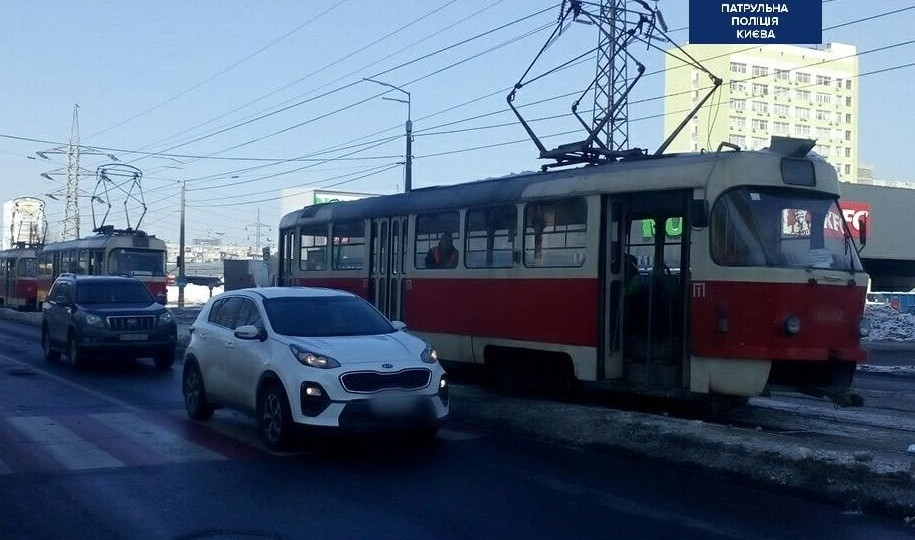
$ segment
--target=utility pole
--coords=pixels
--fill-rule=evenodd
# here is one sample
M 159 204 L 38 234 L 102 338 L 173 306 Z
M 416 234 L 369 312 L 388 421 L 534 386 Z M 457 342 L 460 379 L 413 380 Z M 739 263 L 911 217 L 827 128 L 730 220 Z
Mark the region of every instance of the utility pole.
M 594 95 L 593 126 L 598 126 L 603 119 L 612 113 L 614 117 L 602 127 L 600 137 L 610 151 L 628 150 L 628 100 L 624 97 L 627 93 L 628 79 L 628 58 L 624 52 L 628 36 L 625 30 L 626 18 L 626 0 L 600 0 L 600 22 L 603 31 L 598 32 L 599 37 Z M 614 103 L 623 96 L 623 101 L 613 110 Z
M 405 174 L 405 186 L 404 191 L 409 193 L 412 189 L 412 122 L 410 116 L 410 112 L 409 93 L 407 93 L 408 99 L 408 118 L 405 124 L 406 140 Z
M 261 238 L 267 234 L 261 232 L 262 228 L 267 228 L 268 234 L 270 231 L 270 227 L 266 224 L 260 222 L 260 218 L 259 207 L 256 212 L 256 218 L 255 223 L 246 226 L 246 232 L 249 228 L 253 228 L 255 232 L 254 236 L 255 244 L 255 254 L 260 254 Z M 248 240 L 252 239 L 249 235 Z
M 179 257 L 178 258 L 178 272 L 179 270 L 178 283 L 179 292 L 178 299 L 178 307 L 184 307 L 184 290 L 186 283 L 186 277 L 185 270 L 186 266 L 185 245 L 185 181 L 182 181 L 181 186 L 180 209 Z
M 404 192 L 407 193 L 412 190 L 412 138 L 411 101 L 411 93 L 394 85 L 373 79 L 365 78 L 363 80 L 385 86 L 401 92 L 406 95 L 406 100 L 396 98 L 382 97 L 382 99 L 404 103 L 407 105 L 408 113 L 405 125 L 406 147 Z
M 49 150 L 35 152 L 38 156 L 44 159 L 50 159 L 47 154 L 67 154 L 66 172 L 60 169 L 40 174 L 46 179 L 53 180 L 52 177 L 66 174 L 67 180 L 66 186 L 62 194 L 59 190 L 46 195 L 50 198 L 56 200 L 60 197 L 64 197 L 65 203 L 65 213 L 60 225 L 60 240 L 63 241 L 80 238 L 80 215 L 78 198 L 88 196 L 79 192 L 79 177 L 83 175 L 94 174 L 89 171 L 80 168 L 79 163 L 80 157 L 84 155 L 106 155 L 113 161 L 119 161 L 114 155 L 91 148 L 80 146 L 78 112 L 79 104 L 74 105 L 69 144 Z
M 80 215 L 78 201 L 79 161 L 80 149 L 79 144 L 78 103 L 74 106 L 68 152 L 67 179 L 65 210 L 65 216 L 61 232 L 62 239 L 75 239 L 80 237 Z

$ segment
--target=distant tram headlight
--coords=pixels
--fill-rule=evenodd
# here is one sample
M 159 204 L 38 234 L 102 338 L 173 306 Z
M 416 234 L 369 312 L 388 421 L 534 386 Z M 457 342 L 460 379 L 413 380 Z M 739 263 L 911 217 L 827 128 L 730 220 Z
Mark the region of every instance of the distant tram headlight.
M 860 337 L 867 337 L 870 333 L 872 329 L 871 321 L 867 318 L 862 318 L 859 322 L 858 329 Z
M 800 319 L 795 315 L 791 314 L 786 317 L 784 323 L 784 330 L 787 335 L 795 335 L 799 333 L 800 329 Z

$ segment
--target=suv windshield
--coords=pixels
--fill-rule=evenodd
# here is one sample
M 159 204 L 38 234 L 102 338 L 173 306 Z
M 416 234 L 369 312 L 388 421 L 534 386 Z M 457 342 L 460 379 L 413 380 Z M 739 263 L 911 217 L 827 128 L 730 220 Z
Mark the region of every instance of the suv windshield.
M 760 266 L 817 268 L 852 271 L 863 271 L 856 249 L 836 200 L 833 196 L 805 191 L 780 188 L 754 188 L 736 188 L 723 195 L 715 204 L 711 218 L 710 237 L 712 258 L 718 264 L 724 266 Z
M 76 304 L 140 304 L 147 305 L 155 302 L 146 287 L 140 283 L 132 283 L 120 282 L 116 283 L 100 281 L 91 283 L 85 282 L 77 284 L 76 291 Z
M 264 307 L 271 325 L 278 334 L 290 336 L 313 337 L 338 336 L 374 335 L 391 333 L 395 331 L 391 324 L 369 304 L 358 298 L 346 296 L 330 296 L 328 297 L 302 297 L 269 299 L 264 301 Z

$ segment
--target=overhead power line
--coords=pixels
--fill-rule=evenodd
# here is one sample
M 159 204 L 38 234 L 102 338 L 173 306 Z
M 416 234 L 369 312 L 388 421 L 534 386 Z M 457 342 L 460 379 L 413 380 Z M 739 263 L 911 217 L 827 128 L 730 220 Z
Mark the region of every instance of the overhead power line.
M 338 0 L 336 3 L 265 45 L 219 71 L 211 75 L 188 88 L 130 117 L 91 135 L 86 138 L 92 138 L 98 135 L 108 132 L 158 109 L 187 94 L 231 70 L 294 34 L 347 1 L 349 0 Z
M 362 83 L 361 79 L 314 96 L 259 115 L 244 121 L 238 122 L 209 133 L 169 147 L 161 152 L 168 152 L 250 124 L 314 101 L 337 93 Z M 373 74 L 368 78 L 377 78 L 402 68 L 443 53 L 532 18 L 552 9 L 551 7 L 514 20 L 457 42 L 395 66 Z

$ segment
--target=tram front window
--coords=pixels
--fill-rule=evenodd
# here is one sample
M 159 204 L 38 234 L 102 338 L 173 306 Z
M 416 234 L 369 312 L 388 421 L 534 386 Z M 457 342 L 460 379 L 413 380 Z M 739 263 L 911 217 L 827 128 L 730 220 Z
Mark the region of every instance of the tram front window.
M 758 266 L 816 268 L 852 271 L 863 271 L 855 246 L 836 200 L 833 196 L 798 190 L 773 188 L 739 188 L 725 193 L 715 204 L 712 214 L 710 232 L 711 254 L 714 261 L 721 266 Z
M 159 251 L 127 249 L 115 249 L 110 252 L 108 262 L 108 273 L 114 275 L 147 276 L 164 276 L 165 254 Z
M 33 258 L 25 258 L 19 260 L 18 269 L 18 277 L 37 277 L 37 259 Z

